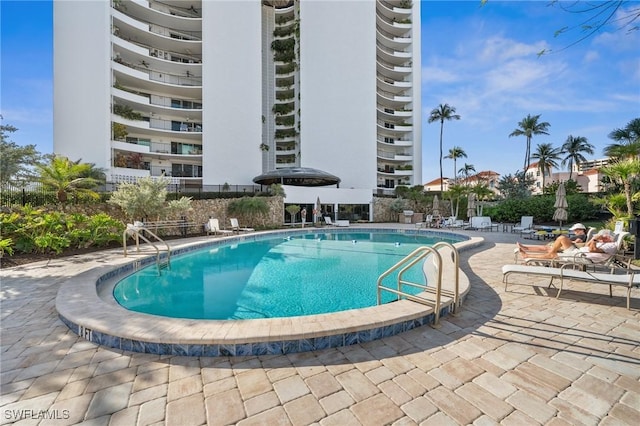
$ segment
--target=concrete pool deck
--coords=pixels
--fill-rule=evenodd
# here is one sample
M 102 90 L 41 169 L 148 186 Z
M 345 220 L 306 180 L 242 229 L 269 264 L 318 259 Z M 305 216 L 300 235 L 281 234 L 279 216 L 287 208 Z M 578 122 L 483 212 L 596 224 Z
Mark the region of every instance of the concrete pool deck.
M 618 289 L 610 299 L 606 288 L 592 288 L 579 282 L 566 288 L 558 301 L 542 280 L 526 278 L 504 291 L 500 267 L 513 261 L 513 244 L 520 236 L 512 233 L 461 231 L 465 235 L 485 237 L 486 245 L 461 253 L 462 267 L 472 286 L 459 315 L 442 318 L 440 328 L 425 326 L 391 337 L 362 344 L 294 354 L 238 357 L 190 357 L 136 353 L 99 346 L 80 338 L 58 319 L 54 300 L 62 283 L 94 266 L 110 265 L 110 259 L 121 258 L 121 251 L 110 251 L 1 270 L 0 314 L 2 321 L 0 424 L 159 424 L 182 425 L 221 424 L 373 424 L 637 424 L 640 414 L 640 303 L 634 293 L 630 310 L 626 310 L 624 293 Z

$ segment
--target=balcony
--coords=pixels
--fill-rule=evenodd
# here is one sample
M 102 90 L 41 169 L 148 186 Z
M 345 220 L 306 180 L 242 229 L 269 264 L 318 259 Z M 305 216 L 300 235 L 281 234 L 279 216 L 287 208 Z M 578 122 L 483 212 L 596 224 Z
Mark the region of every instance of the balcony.
M 397 153 L 385 151 L 378 151 L 377 157 L 381 159 L 393 161 L 402 161 L 406 162 L 408 161 L 412 161 L 413 157 L 412 153 L 400 152 L 402 153 Z
M 409 147 L 413 145 L 413 143 L 411 139 L 400 138 L 390 137 L 378 136 L 377 141 L 378 143 L 386 145 L 390 145 L 396 147 Z
M 413 130 L 413 126 L 409 123 L 395 123 L 379 120 L 377 122 L 379 128 L 392 131 L 399 132 L 409 132 Z
M 385 120 L 396 121 L 399 119 L 403 120 L 412 117 L 413 111 L 410 109 L 395 109 L 380 105 L 377 105 L 377 116 L 379 120 Z

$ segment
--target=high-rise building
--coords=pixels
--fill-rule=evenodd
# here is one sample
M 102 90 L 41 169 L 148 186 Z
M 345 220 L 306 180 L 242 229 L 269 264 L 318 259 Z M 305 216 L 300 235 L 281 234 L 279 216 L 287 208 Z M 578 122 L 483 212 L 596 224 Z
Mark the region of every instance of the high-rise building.
M 101 1 L 54 1 L 54 152 L 105 168 L 110 182 L 130 181 L 142 176 L 169 176 L 183 188 L 205 188 L 223 185 L 253 185 L 254 177 L 281 168 L 298 167 L 319 169 L 340 178 L 340 188 L 368 189 L 369 193 L 392 193 L 395 185 L 421 185 L 420 18 L 420 2 L 380 0 L 309 0 L 269 1 L 245 0 L 107 0 Z

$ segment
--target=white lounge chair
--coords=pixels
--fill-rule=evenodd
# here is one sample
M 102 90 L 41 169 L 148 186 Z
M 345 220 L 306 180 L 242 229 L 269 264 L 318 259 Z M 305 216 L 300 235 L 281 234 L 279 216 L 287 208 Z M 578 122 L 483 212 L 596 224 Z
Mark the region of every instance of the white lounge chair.
M 330 226 L 334 226 L 334 224 L 329 216 L 324 216 L 323 218 L 325 222 L 326 225 Z
M 522 216 L 519 224 L 517 224 L 512 228 L 512 232 L 520 232 L 522 236 L 522 234 L 528 234 L 533 233 L 533 216 Z
M 247 232 L 252 232 L 256 230 L 253 228 L 245 227 L 241 227 L 240 228 L 239 223 L 237 218 L 230 218 L 231 230 L 234 232 L 238 232 L 238 233 L 242 231 Z
M 230 230 L 228 230 L 220 229 L 219 220 L 216 218 L 210 218 L 208 222 L 208 228 L 207 233 L 208 235 L 215 234 L 213 235 L 223 234 L 223 235 L 227 234 L 231 234 L 234 232 Z
M 553 279 L 560 279 L 560 284 L 556 298 L 560 296 L 563 286 L 565 280 L 574 281 L 580 281 L 593 284 L 603 284 L 609 286 L 610 294 L 611 298 L 613 285 L 627 288 L 627 309 L 630 309 L 631 288 L 640 287 L 640 275 L 635 273 L 633 270 L 628 270 L 629 273 L 621 274 L 602 272 L 590 272 L 577 269 L 572 269 L 574 265 L 566 264 L 561 267 L 535 266 L 512 264 L 502 266 L 503 280 L 505 284 L 505 291 L 507 291 L 508 279 L 511 275 L 520 274 L 546 277 L 550 278 L 549 288 L 553 285 Z

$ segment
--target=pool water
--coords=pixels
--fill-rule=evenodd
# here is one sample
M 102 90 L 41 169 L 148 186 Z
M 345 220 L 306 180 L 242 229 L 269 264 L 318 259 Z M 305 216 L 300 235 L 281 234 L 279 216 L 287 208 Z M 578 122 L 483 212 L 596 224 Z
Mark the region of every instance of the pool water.
M 200 250 L 172 258 L 170 270 L 164 270 L 159 277 L 155 265 L 143 269 L 121 280 L 114 288 L 114 296 L 121 305 L 133 311 L 178 318 L 235 320 L 240 319 L 287 317 L 328 313 L 377 305 L 376 281 L 381 274 L 416 248 L 440 241 L 456 242 L 456 240 L 429 237 L 415 234 L 387 233 L 337 233 L 323 232 L 319 233 L 238 242 Z M 416 267 L 404 276 L 411 281 L 425 283 L 420 268 Z M 395 296 L 387 292 L 383 294 L 383 303 L 393 300 Z

